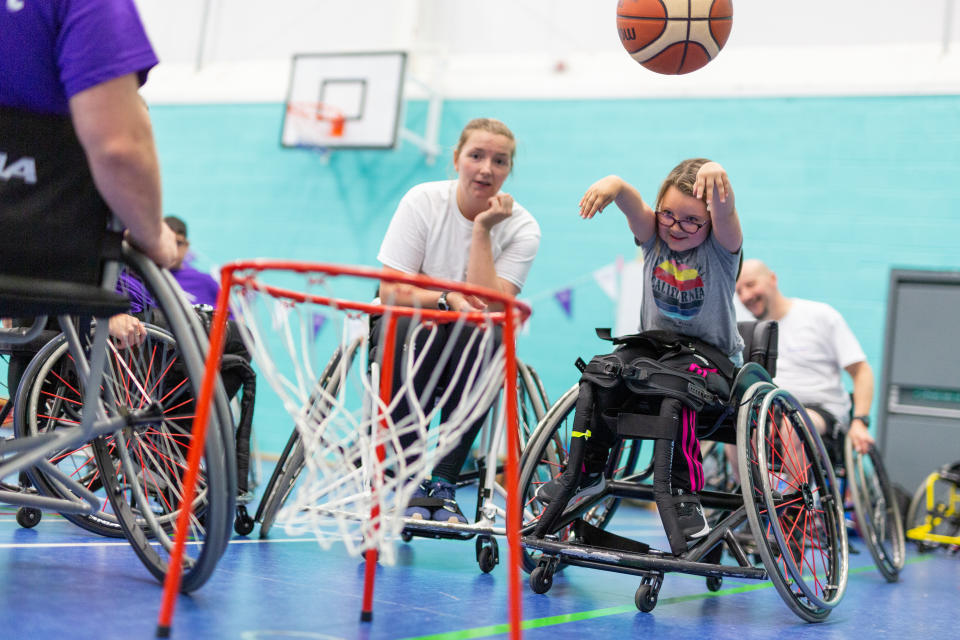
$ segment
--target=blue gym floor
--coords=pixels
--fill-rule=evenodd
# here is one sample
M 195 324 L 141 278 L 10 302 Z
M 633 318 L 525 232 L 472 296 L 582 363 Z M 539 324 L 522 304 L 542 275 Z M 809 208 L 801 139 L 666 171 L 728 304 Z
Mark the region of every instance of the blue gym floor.
M 256 528 L 250 538 L 235 537 L 212 578 L 201 590 L 178 599 L 172 637 L 193 640 L 226 638 L 248 640 L 362 638 L 464 638 L 503 637 L 507 630 L 507 581 L 502 564 L 490 574 L 480 573 L 474 558 L 474 542 L 420 539 L 401 546 L 397 565 L 378 568 L 373 623 L 359 622 L 363 582 L 363 564 L 338 547 L 323 552 L 311 538 L 289 538 L 278 525 L 267 540 L 259 540 Z M 851 556 L 851 573 L 846 597 L 823 624 L 805 624 L 788 609 L 770 583 L 726 579 L 720 592 L 708 593 L 702 578 L 668 573 L 655 611 L 641 614 L 633 605 L 638 577 L 571 567 L 556 575 L 551 591 L 537 596 L 523 583 L 524 638 L 635 638 L 676 639 L 817 638 L 955 638 L 960 590 L 960 556 L 942 552 L 920 555 L 911 547 L 899 584 L 886 584 L 860 539 L 851 539 L 860 554 Z M 0 564 L 0 580 L 5 596 L 0 619 L 1 638 L 146 639 L 154 636 L 162 589 L 146 572 L 126 543 L 90 535 L 54 514 L 46 514 L 33 530 L 18 527 L 11 507 L 0 510 L 0 543 L 7 557 Z M 637 536 L 662 548 L 666 545 L 656 513 L 641 507 L 625 506 L 616 514 L 614 532 Z M 471 490 L 463 488 L 460 501 L 467 507 Z M 501 558 L 506 558 L 506 544 L 501 540 Z

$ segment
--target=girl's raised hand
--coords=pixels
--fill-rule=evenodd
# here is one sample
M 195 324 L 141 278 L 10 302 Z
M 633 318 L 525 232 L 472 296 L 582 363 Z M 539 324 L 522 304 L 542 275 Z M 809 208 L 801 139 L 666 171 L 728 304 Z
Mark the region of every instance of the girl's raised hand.
M 698 171 L 692 194 L 699 199 L 706 193 L 706 202 L 708 211 L 712 212 L 714 207 L 714 189 L 719 199 L 719 203 L 726 204 L 729 198 L 729 204 L 732 208 L 733 193 L 729 178 L 723 167 L 715 162 L 707 162 Z
M 608 205 L 613 202 L 622 189 L 623 181 L 617 176 L 611 175 L 599 180 L 589 187 L 580 202 L 579 216 L 584 219 L 589 219 L 601 212 Z

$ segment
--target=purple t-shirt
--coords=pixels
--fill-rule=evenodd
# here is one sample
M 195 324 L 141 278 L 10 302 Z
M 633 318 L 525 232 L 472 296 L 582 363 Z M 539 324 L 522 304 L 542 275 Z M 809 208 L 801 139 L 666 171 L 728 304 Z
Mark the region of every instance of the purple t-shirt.
M 215 279 L 208 274 L 200 271 L 187 264 L 183 264 L 181 269 L 170 271 L 174 278 L 187 295 L 190 305 L 209 305 L 215 307 L 220 288 Z
M 136 72 L 141 85 L 145 82 L 147 73 L 158 61 L 144 30 L 133 0 L 17 0 L 0 4 L 0 105 L 21 108 L 34 112 L 64 115 L 69 113 L 68 100 L 77 93 L 107 81 Z

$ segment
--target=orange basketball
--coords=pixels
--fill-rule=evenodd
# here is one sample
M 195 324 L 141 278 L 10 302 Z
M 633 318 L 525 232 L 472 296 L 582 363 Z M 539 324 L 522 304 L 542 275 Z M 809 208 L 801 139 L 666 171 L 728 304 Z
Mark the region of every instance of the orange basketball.
M 619 0 L 617 10 L 617 27 L 620 39 L 627 52 L 638 62 L 646 68 L 661 74 L 685 74 L 703 67 L 718 54 L 726 42 L 731 30 L 733 13 L 732 0 Z

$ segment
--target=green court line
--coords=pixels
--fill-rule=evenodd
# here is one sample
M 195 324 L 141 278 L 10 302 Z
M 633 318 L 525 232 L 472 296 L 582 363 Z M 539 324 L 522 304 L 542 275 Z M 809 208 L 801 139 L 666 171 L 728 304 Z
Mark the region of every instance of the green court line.
M 634 605 L 624 605 L 620 606 L 526 620 L 521 623 L 521 628 L 525 630 L 545 627 L 638 611 Z M 403 640 L 466 640 L 510 633 L 510 625 L 506 623 L 468 629 L 406 638 Z M 773 582 L 766 581 L 760 583 L 696 594 L 666 598 L 658 601 L 658 606 L 698 600 L 726 595 L 734 595 L 773 587 Z M 876 570 L 875 564 L 847 571 L 849 575 L 863 573 Z M 928 560 L 929 557 L 918 556 L 907 560 L 905 564 L 912 564 Z

